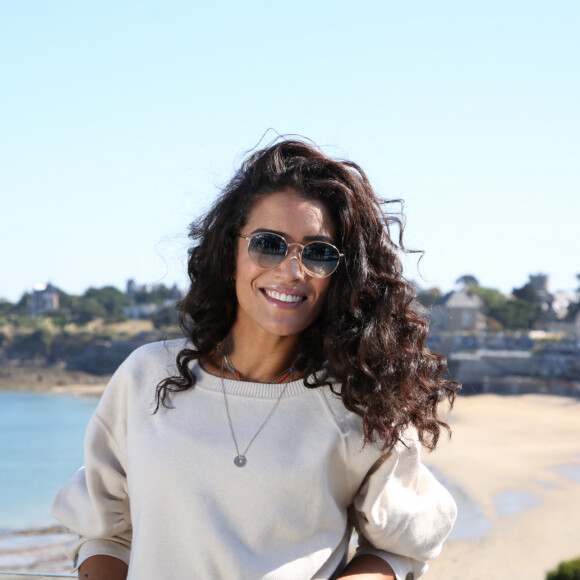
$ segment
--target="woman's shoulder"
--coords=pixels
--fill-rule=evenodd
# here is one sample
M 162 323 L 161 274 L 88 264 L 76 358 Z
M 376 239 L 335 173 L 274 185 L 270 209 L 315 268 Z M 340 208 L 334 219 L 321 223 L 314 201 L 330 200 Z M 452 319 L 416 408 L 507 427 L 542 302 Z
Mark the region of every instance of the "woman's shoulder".
M 172 364 L 175 362 L 177 355 L 181 350 L 190 346 L 188 339 L 182 338 L 179 339 L 159 341 L 145 344 L 137 348 L 127 357 L 122 366 L 128 367 L 139 366 L 137 367 L 148 366 L 154 366 Z
M 365 441 L 363 420 L 362 416 L 353 411 L 347 409 L 340 395 L 340 383 L 332 382 L 332 389 L 328 387 L 320 388 L 320 394 L 333 421 L 344 437 L 348 447 L 355 452 L 364 449 L 368 454 L 380 456 L 385 455 L 382 440 Z M 417 430 L 413 425 L 409 425 L 402 431 L 398 440 L 386 455 L 401 454 L 416 453 L 421 447 Z
M 136 384 L 141 391 L 144 385 L 155 384 L 167 377 L 173 375 L 177 372 L 176 361 L 177 353 L 188 345 L 188 341 L 184 339 L 171 340 L 154 342 L 143 345 L 131 352 L 118 368 L 111 379 L 106 391 L 117 390 L 131 390 Z
M 351 410 L 347 409 L 340 394 L 340 383 L 331 380 L 331 386 L 319 387 L 317 390 L 330 417 L 343 436 L 353 440 L 358 440 L 362 441 L 364 437 L 363 422 L 362 417 Z

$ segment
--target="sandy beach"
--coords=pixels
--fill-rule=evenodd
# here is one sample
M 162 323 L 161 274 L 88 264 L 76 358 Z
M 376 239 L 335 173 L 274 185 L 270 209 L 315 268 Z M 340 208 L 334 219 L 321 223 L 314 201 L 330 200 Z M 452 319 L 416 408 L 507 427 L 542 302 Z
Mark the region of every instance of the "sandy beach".
M 546 571 L 555 568 L 560 561 L 580 556 L 580 414 L 580 400 L 560 397 L 537 395 L 504 396 L 492 395 L 480 395 L 469 397 L 459 397 L 449 421 L 453 429 L 452 441 L 443 441 L 435 452 L 425 456 L 426 463 L 451 480 L 459 489 L 460 505 L 477 505 L 480 513 L 468 513 L 466 522 L 458 522 L 469 532 L 471 525 L 474 538 L 469 540 L 449 539 L 440 558 L 431 561 L 431 569 L 424 578 L 431 580 L 469 580 L 498 579 L 545 580 Z
M 555 568 L 560 561 L 580 556 L 580 404 L 580 400 L 553 396 L 533 395 L 508 396 L 478 395 L 458 397 L 453 413 L 447 418 L 454 430 L 451 442 L 444 438 L 435 453 L 425 454 L 424 461 L 449 483 L 461 509 L 458 523 L 441 556 L 433 561 L 425 580 L 545 580 L 546 571 Z M 52 534 L 42 543 L 33 537 L 16 539 L 0 538 L 0 570 L 70 572 L 64 553 L 64 545 L 70 536 Z

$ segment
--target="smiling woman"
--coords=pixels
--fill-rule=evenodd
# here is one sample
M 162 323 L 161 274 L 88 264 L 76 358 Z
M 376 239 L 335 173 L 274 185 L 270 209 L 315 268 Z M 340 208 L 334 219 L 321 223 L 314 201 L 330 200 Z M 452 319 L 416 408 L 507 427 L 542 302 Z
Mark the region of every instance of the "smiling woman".
M 249 252 L 245 251 L 243 238 L 239 241 L 234 275 L 238 305 L 236 321 L 232 330 L 239 332 L 239 339 L 232 342 L 239 344 L 246 342 L 251 335 L 255 343 L 265 342 L 265 347 L 282 338 L 287 342 L 295 343 L 298 335 L 317 319 L 324 305 L 331 279 L 328 275 L 315 277 L 305 268 L 303 255 L 298 246 L 314 239 L 333 239 L 335 228 L 329 212 L 321 201 L 308 200 L 291 190 L 271 194 L 258 201 L 251 212 L 244 229 L 254 234 L 258 232 L 283 232 L 282 241 L 290 240 L 294 245 L 290 248 L 285 244 L 289 252 L 275 267 L 264 268 L 260 250 L 253 248 L 250 239 Z M 267 257 L 272 256 L 272 240 L 268 248 Z M 269 259 L 268 266 L 273 262 Z
M 389 226 L 398 219 L 385 212 L 361 168 L 352 162 L 334 160 L 308 142 L 283 140 L 248 157 L 206 216 L 192 224 L 188 272 L 192 286 L 180 304 L 181 324 L 187 339 L 149 345 L 134 352 L 114 375 L 87 430 L 86 465 L 60 491 L 55 502 L 55 516 L 81 536 L 72 550 L 83 578 L 142 579 L 300 579 L 374 578 L 406 580 L 423 574 L 426 560 L 437 555 L 455 520 L 454 501 L 421 462 L 421 447 L 434 448 L 445 423 L 438 418 L 438 405 L 448 398 L 452 403 L 456 386 L 444 378 L 445 360 L 425 348 L 427 325 L 415 308 L 413 287 L 404 279 L 399 255 L 403 247 L 392 240 Z M 353 559 L 347 563 L 352 527 L 358 530 L 359 546 Z

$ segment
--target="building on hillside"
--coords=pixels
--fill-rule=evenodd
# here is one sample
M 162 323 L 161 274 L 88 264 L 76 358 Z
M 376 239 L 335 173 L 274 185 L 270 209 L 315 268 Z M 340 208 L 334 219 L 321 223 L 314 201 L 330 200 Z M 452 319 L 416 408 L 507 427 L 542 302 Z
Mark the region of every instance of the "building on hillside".
M 130 299 L 131 303 L 123 308 L 123 313 L 126 317 L 134 319 L 140 319 L 149 318 L 161 310 L 168 308 L 175 308 L 177 303 L 183 296 L 176 283 L 169 289 L 162 284 L 146 285 L 139 285 L 132 279 L 128 279 L 126 289 L 126 296 Z
M 471 331 L 482 330 L 486 328 L 486 324 L 485 317 L 482 312 L 483 302 L 481 298 L 468 288 L 450 292 L 435 301 L 431 309 L 430 317 L 432 326 L 438 330 L 453 331 Z
M 147 292 L 147 285 L 138 285 L 134 279 L 128 279 L 126 287 L 126 294 L 129 298 L 133 298 L 139 293 L 143 293 Z
M 552 294 L 552 303 L 551 305 L 558 319 L 562 319 L 566 317 L 568 312 L 568 308 L 576 301 L 576 297 L 572 293 L 565 291 L 557 291 Z
M 46 284 L 35 284 L 34 286 L 29 305 L 30 315 L 33 316 L 40 316 L 46 314 L 58 312 L 59 308 L 59 297 L 57 289 L 50 283 Z
M 547 298 L 549 295 L 548 287 L 549 277 L 545 274 L 539 273 L 535 275 L 529 275 L 529 283 L 534 289 L 537 295 L 542 299 Z
M 156 304 L 148 303 L 141 303 L 139 304 L 133 304 L 125 306 L 122 309 L 123 314 L 128 318 L 135 319 L 145 319 L 149 318 L 160 310 L 160 306 Z

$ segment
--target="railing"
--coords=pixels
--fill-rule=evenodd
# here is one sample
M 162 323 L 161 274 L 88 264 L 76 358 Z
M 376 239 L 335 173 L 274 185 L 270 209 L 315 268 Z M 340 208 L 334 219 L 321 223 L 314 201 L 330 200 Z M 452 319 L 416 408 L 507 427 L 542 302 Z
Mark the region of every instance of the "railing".
M 26 573 L 4 572 L 0 572 L 0 580 L 40 580 L 44 578 L 58 578 L 62 579 L 67 578 L 77 578 L 77 576 L 71 575 L 40 574 L 32 573 Z

